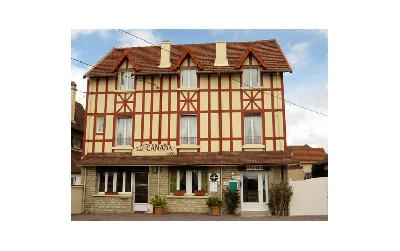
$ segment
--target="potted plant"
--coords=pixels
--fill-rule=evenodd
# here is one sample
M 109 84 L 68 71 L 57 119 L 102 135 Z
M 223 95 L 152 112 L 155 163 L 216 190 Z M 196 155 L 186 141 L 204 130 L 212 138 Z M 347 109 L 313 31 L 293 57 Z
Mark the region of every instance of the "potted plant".
M 207 199 L 206 203 L 208 206 L 210 210 L 210 214 L 214 216 L 219 216 L 221 212 L 221 208 L 222 202 L 220 198 L 216 196 L 212 196 Z
M 118 195 L 118 192 L 105 192 L 105 195 Z
M 281 216 L 287 215 L 287 209 L 293 193 L 292 185 L 291 187 L 287 182 L 281 182 L 273 182 L 270 184 L 269 195 L 269 201 L 268 205 L 272 214 L 272 215 L 276 215 Z
M 225 190 L 224 191 L 224 198 L 226 205 L 226 212 L 229 214 L 234 214 L 236 209 L 238 206 L 240 197 L 237 191 L 233 191 L 229 189 Z
M 175 190 L 174 192 L 174 196 L 183 196 L 185 192 L 185 190 Z
M 154 209 L 154 214 L 159 215 L 163 214 L 164 212 L 165 205 L 167 204 L 166 198 L 158 195 L 156 195 L 156 196 L 152 198 L 150 204 L 152 204 Z
M 205 196 L 205 191 L 203 190 L 195 190 L 194 192 L 195 196 Z

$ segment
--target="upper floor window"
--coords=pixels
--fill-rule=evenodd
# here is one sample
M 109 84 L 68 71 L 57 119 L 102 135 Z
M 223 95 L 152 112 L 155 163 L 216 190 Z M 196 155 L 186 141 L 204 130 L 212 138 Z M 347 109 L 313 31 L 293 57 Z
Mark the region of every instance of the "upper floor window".
M 258 87 L 260 86 L 259 69 L 255 68 L 244 68 L 243 71 L 243 82 L 245 87 Z
M 81 149 L 82 145 L 82 138 L 75 136 L 72 135 L 71 138 L 71 147 L 77 149 Z
M 192 144 L 197 144 L 197 117 L 194 115 L 183 115 L 182 117 L 181 115 L 180 126 L 180 144 L 189 144 L 194 145 Z
M 96 133 L 103 133 L 104 129 L 104 117 L 102 116 L 98 116 L 96 120 Z
M 181 87 L 184 88 L 196 88 L 197 86 L 197 74 L 195 69 L 182 69 L 181 74 Z
M 262 125 L 261 120 L 262 122 L 261 115 L 259 114 L 252 114 L 250 115 L 245 115 L 244 118 L 244 130 L 245 136 L 244 134 L 245 140 L 245 144 L 261 144 L 262 140 Z
M 116 140 L 117 146 L 120 146 L 131 145 L 132 139 L 132 117 L 120 117 L 118 118 L 117 119 L 117 135 Z
M 130 72 L 121 72 L 120 75 L 120 79 L 119 90 L 125 91 L 126 90 L 133 90 L 133 85 L 134 77 L 130 76 L 133 74 Z

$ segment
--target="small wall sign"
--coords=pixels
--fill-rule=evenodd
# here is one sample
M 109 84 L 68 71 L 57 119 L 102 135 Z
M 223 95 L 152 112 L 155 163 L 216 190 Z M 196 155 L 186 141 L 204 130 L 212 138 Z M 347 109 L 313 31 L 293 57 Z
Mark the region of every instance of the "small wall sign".
M 134 148 L 132 151 L 132 156 L 158 156 L 173 155 L 177 155 L 177 151 L 176 147 L 166 144 L 159 144 L 154 143 L 150 144 L 143 144 Z
M 218 190 L 217 182 L 210 182 L 210 192 L 217 192 Z
M 218 174 L 214 172 L 213 172 L 209 174 L 209 180 L 213 182 L 217 182 L 219 178 Z

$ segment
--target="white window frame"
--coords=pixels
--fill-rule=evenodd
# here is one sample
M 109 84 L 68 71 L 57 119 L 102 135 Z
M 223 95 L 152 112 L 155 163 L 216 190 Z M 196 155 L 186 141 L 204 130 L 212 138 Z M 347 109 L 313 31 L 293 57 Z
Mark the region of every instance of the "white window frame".
M 125 71 L 121 71 L 119 77 L 119 84 L 118 89 L 121 91 L 133 91 L 134 89 L 134 77 L 136 76 L 130 76 L 134 73 L 133 72 Z M 122 85 L 122 79 L 125 78 L 127 82 L 126 82 L 127 84 Z
M 96 119 L 96 133 L 103 133 L 104 131 L 104 116 L 98 116 Z M 101 128 L 99 125 L 99 121 L 102 121 Z
M 133 127 L 133 118 L 131 117 L 118 117 L 116 118 L 117 122 L 117 125 L 115 129 L 116 131 L 116 136 L 115 138 L 117 147 L 118 146 L 128 146 L 132 144 L 132 131 L 131 134 L 131 142 L 128 142 L 126 141 L 127 137 L 127 120 L 130 119 L 131 121 L 131 127 Z M 118 131 L 120 120 L 124 120 L 124 128 L 122 138 L 125 139 L 124 144 L 118 144 Z
M 180 140 L 180 144 L 183 145 L 197 145 L 197 133 L 199 129 L 197 125 L 198 124 L 198 120 L 197 115 L 187 114 L 189 115 L 182 115 L 181 114 L 180 119 L 182 122 L 182 117 L 193 117 L 197 120 L 195 121 L 196 127 L 195 134 L 196 142 L 195 144 L 191 144 L 190 140 L 188 139 L 193 138 L 189 136 L 191 135 L 193 129 L 188 125 L 187 129 L 187 133 L 188 143 L 186 144 L 182 143 L 183 138 L 182 135 L 182 128 L 180 128 L 180 136 L 179 134 Z
M 255 139 L 254 138 L 255 136 L 259 136 L 262 137 L 262 135 L 254 135 L 254 126 L 255 128 L 254 122 L 255 124 L 254 119 L 251 119 L 250 127 L 251 135 L 244 135 L 245 139 L 247 137 L 251 137 L 251 142 L 250 144 L 261 144 L 262 140 L 261 138 L 260 141 L 260 142 L 255 143 Z M 246 116 L 251 117 L 260 117 L 260 120 L 262 120 L 262 116 L 260 115 L 248 114 L 250 115 L 245 115 L 246 118 Z M 264 128 L 260 128 L 261 134 L 263 129 Z M 246 127 L 244 131 L 246 134 Z M 250 143 L 246 143 L 248 144 Z
M 260 69 L 255 67 L 247 67 L 243 69 L 243 75 L 245 75 L 244 72 L 245 71 L 249 72 L 247 74 L 249 77 L 249 83 L 248 80 L 244 79 L 243 79 L 244 87 L 252 87 L 256 88 L 261 86 L 260 77 L 261 77 L 260 73 Z M 252 81 L 252 77 L 251 76 L 252 70 L 256 70 L 257 72 L 257 83 L 253 83 Z M 244 76 L 242 77 L 244 78 Z
M 194 193 L 192 190 L 192 175 L 193 171 L 196 171 L 198 176 L 198 189 L 196 190 L 202 190 L 201 183 L 202 185 L 201 180 L 202 177 L 201 172 L 203 171 L 199 170 L 195 170 L 194 169 L 190 170 L 182 170 L 182 171 L 186 172 L 186 190 L 185 195 L 193 195 Z M 180 169 L 177 169 L 177 177 L 176 186 L 176 190 L 180 190 L 180 174 L 181 170 Z
M 193 89 L 197 88 L 197 78 L 198 78 L 196 69 L 189 68 L 185 68 L 181 70 L 181 88 L 189 89 Z M 186 83 L 183 78 L 183 72 L 188 72 L 189 76 L 189 83 Z M 192 83 L 192 74 L 195 74 L 194 83 Z
M 98 181 L 97 190 L 98 194 L 103 194 L 106 192 L 108 192 L 108 175 L 113 175 L 113 191 L 110 192 L 116 192 L 117 188 L 117 180 L 118 172 L 116 171 L 113 172 L 104 172 L 105 180 L 104 191 L 99 192 L 100 184 L 100 174 L 101 172 L 98 173 Z M 125 194 L 132 194 L 133 192 L 133 182 L 134 174 L 135 173 L 131 172 L 131 190 L 130 192 L 126 192 L 125 190 L 126 180 L 127 176 L 125 171 L 121 173 L 123 174 L 122 186 L 122 192 L 117 192 L 120 194 L 124 193 Z

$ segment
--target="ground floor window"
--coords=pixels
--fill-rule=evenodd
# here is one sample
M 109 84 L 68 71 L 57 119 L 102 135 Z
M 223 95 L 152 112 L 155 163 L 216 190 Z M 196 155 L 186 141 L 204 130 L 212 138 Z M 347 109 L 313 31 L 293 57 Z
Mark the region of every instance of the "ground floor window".
M 98 173 L 98 192 L 131 192 L 132 190 L 132 182 L 133 172 L 123 171 L 125 172 L 117 171 L 102 171 Z
M 81 179 L 81 175 L 79 173 L 78 175 L 76 174 L 74 175 L 72 175 L 71 178 L 71 185 L 82 185 Z
M 195 193 L 195 191 L 203 191 L 208 192 L 207 170 L 191 169 L 192 170 L 180 169 L 169 169 L 169 188 L 171 193 L 175 192 L 176 190 L 180 190 L 184 191 L 186 195 L 191 195 Z

